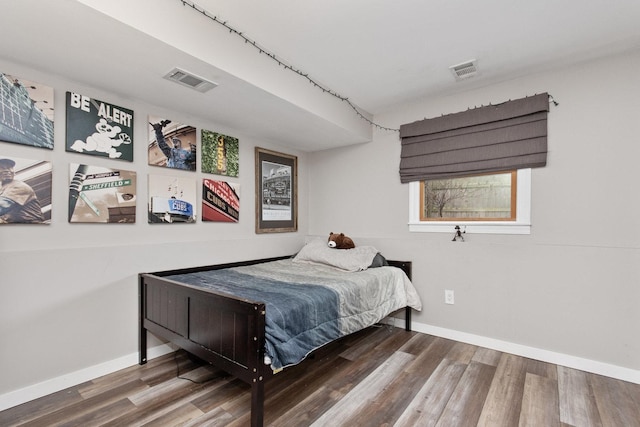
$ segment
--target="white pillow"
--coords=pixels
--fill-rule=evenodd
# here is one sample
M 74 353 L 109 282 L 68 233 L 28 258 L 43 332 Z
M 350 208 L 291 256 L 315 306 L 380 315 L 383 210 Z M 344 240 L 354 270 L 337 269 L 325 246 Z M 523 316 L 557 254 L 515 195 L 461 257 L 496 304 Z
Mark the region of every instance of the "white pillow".
M 372 263 L 374 258 L 379 251 L 373 246 L 360 246 L 350 249 L 337 249 L 328 247 L 327 242 L 322 240 L 315 240 L 306 244 L 294 258 L 292 262 L 312 262 L 332 266 L 347 271 L 359 271 L 366 270 Z

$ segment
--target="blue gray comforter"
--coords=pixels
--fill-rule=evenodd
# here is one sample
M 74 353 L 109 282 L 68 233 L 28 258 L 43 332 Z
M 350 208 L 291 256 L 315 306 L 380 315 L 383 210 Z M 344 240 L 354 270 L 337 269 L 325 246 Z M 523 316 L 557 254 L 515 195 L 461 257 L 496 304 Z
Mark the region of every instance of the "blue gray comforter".
M 408 305 L 420 311 L 421 305 L 413 286 L 402 270 L 391 267 L 374 268 L 359 272 L 345 272 L 328 266 L 282 260 L 269 263 L 219 270 L 213 270 L 168 277 L 173 280 L 265 303 L 266 307 L 266 353 L 274 370 L 298 363 L 312 351 L 336 339 L 376 323 L 392 312 Z

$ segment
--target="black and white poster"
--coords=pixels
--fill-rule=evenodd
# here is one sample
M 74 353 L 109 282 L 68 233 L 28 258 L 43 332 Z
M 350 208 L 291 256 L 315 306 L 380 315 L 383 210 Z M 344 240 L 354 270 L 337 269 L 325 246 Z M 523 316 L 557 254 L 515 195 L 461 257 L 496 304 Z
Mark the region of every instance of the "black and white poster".
M 133 161 L 134 114 L 132 110 L 111 104 L 79 94 L 67 91 L 66 98 L 66 151 L 129 161 Z

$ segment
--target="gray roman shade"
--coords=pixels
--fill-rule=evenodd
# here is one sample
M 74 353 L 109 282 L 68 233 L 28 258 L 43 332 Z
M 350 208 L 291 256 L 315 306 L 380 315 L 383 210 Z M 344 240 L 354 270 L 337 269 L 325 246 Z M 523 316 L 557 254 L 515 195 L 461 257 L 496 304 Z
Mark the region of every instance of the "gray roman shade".
M 537 95 L 494 105 L 485 106 L 458 113 L 411 123 L 400 126 L 401 149 L 400 176 L 402 183 L 421 180 L 442 178 L 516 169 L 546 166 L 547 152 L 547 114 L 549 107 L 549 99 L 547 93 Z

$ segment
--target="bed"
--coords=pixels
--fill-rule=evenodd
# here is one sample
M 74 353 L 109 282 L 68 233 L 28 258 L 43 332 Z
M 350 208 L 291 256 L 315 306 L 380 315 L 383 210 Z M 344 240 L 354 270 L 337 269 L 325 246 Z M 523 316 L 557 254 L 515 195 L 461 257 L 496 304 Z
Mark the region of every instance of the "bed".
M 139 274 L 139 364 L 147 363 L 147 333 L 151 332 L 251 385 L 251 426 L 262 426 L 264 415 L 264 384 L 283 369 L 301 362 L 315 350 L 335 340 L 370 326 L 399 310 L 405 310 L 405 328 L 411 331 L 411 309 L 421 310 L 421 302 L 411 282 L 411 262 L 386 260 L 373 246 L 361 246 L 347 250 L 329 249 L 324 241 L 318 240 L 306 244 L 296 255 Z

